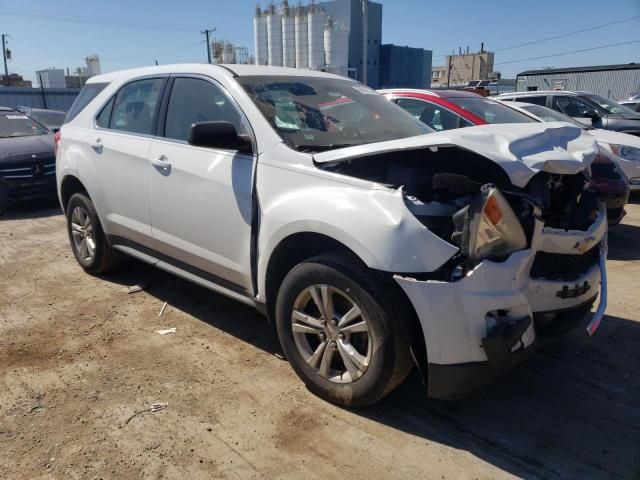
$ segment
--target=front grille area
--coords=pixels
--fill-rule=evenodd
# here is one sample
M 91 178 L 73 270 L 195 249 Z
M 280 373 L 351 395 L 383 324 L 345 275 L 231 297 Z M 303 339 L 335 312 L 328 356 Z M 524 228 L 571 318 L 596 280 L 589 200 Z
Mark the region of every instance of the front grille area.
M 598 245 L 582 255 L 570 255 L 542 252 L 538 252 L 535 257 L 530 273 L 530 277 L 534 279 L 542 279 L 554 281 L 576 281 L 594 267 L 599 262 L 600 249 Z
M 55 157 L 49 154 L 46 155 L 42 154 L 33 159 L 31 155 L 25 155 L 13 158 L 9 161 L 3 161 L 0 165 L 0 176 L 12 184 L 20 183 L 34 179 L 55 175 L 55 168 L 56 162 Z

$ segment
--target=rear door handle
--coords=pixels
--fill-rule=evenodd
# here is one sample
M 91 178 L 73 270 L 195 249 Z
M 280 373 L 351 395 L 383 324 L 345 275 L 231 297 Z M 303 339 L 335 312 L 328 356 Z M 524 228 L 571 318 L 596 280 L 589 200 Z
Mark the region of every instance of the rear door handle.
M 171 164 L 168 160 L 168 159 L 165 155 L 161 155 L 157 158 L 151 160 L 151 163 L 155 166 L 165 171 L 170 169 L 171 168 Z
M 97 138 L 91 146 L 97 154 L 98 153 L 102 153 L 103 149 L 103 143 L 101 138 Z

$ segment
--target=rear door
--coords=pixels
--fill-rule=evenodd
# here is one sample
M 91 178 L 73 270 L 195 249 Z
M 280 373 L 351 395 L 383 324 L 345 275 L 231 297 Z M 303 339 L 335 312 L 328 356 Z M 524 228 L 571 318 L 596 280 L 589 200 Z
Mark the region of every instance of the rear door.
M 86 140 L 93 161 L 88 163 L 94 170 L 93 175 L 100 181 L 100 191 L 95 193 L 100 197 L 95 202 L 99 207 L 99 212 L 105 225 L 105 230 L 110 234 L 149 247 L 152 243 L 147 184 L 147 158 L 155 129 L 160 101 L 166 78 L 155 77 L 136 80 L 124 85 L 101 109 L 95 120 L 95 128 L 88 131 Z
M 148 165 L 150 209 L 155 250 L 179 262 L 177 266 L 236 291 L 252 291 L 250 257 L 253 170 L 256 159 L 253 155 L 235 151 L 191 146 L 187 141 L 190 127 L 193 123 L 205 121 L 228 121 L 235 125 L 237 130 L 245 133 L 249 131 L 248 124 L 234 102 L 221 86 L 210 78 L 195 75 L 173 77 L 156 139 L 151 146 Z

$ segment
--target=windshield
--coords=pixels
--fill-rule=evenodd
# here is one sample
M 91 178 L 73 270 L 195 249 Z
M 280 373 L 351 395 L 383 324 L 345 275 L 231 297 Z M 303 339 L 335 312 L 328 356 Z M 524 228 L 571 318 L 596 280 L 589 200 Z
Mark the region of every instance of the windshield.
M 562 113 L 546 107 L 537 105 L 528 105 L 524 106 L 519 106 L 523 109 L 531 113 L 545 122 L 553 122 L 557 121 L 568 122 L 573 124 L 581 128 L 585 129 L 589 129 L 591 128 L 584 125 L 584 124 Z
M 46 127 L 25 115 L 19 112 L 0 112 L 0 138 L 21 137 L 37 135 L 43 135 L 51 133 Z
M 66 114 L 65 112 L 52 111 L 40 110 L 36 111 L 32 110 L 30 116 L 32 118 L 45 125 L 52 127 L 58 127 L 62 125 L 64 121 Z
M 315 152 L 415 136 L 433 131 L 396 105 L 391 103 L 368 87 L 351 80 L 343 79 L 288 76 L 245 76 L 237 79 L 250 96 L 266 119 L 289 146 L 300 151 Z
M 586 95 L 586 97 L 601 107 L 609 113 L 614 114 L 635 114 L 635 112 L 629 108 L 622 105 L 610 99 L 593 94 Z
M 451 101 L 460 107 L 470 112 L 491 124 L 516 123 L 535 123 L 535 120 L 522 113 L 516 111 L 506 106 L 492 100 L 481 97 L 475 98 L 469 97 L 461 98 L 452 98 Z

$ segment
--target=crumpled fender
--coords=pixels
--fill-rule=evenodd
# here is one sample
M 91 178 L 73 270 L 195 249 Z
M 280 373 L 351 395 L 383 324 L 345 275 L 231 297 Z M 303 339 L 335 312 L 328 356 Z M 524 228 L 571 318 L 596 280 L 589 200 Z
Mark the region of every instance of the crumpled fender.
M 261 219 L 258 246 L 259 257 L 258 264 L 259 293 L 263 296 L 266 270 L 271 254 L 284 239 L 296 233 L 318 233 L 332 238 L 349 248 L 370 268 L 391 272 L 427 272 L 436 270 L 458 252 L 458 248 L 438 237 L 418 221 L 406 207 L 401 190 L 393 190 L 380 186 L 372 188 L 373 183 L 351 178 L 346 183 L 344 176 L 314 169 L 316 173 L 312 175 L 306 174 L 304 166 L 284 168 L 264 163 L 260 167 L 257 187 L 260 199 Z

